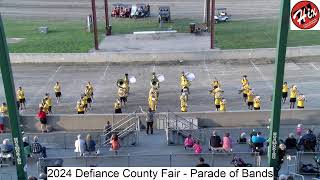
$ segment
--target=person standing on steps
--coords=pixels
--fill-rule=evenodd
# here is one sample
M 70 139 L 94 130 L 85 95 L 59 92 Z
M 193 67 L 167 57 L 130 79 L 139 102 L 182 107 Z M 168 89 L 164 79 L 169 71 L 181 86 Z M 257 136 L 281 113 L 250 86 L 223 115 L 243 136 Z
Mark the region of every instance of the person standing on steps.
M 151 110 L 153 109 L 149 108 L 147 112 L 143 111 L 142 107 L 140 107 L 142 114 L 143 112 L 146 116 L 147 127 L 146 132 L 147 136 L 149 133 L 149 128 L 151 132 L 151 134 L 153 134 L 153 128 L 154 116 L 155 112 Z

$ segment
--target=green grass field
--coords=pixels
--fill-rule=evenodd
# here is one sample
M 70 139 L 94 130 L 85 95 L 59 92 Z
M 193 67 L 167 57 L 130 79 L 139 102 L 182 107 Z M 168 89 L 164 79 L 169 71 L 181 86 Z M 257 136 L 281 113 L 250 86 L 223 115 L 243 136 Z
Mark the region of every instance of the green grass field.
M 12 38 L 26 38 L 21 43 L 9 44 L 10 52 L 23 53 L 67 53 L 86 52 L 93 47 L 92 38 L 92 34 L 85 31 L 85 22 L 79 22 L 35 21 L 7 20 L 4 23 L 7 37 Z M 277 25 L 277 21 L 273 20 L 255 21 L 235 21 L 227 23 L 221 23 L 216 25 L 216 42 L 218 47 L 222 49 L 235 49 L 258 48 L 270 48 L 275 47 L 276 43 Z M 156 30 L 160 30 L 159 25 L 156 19 L 140 19 L 136 20 L 126 19 L 111 19 L 111 23 L 113 27 L 112 34 L 127 34 L 135 31 Z M 288 46 L 320 45 L 320 34 L 316 31 L 290 31 L 289 35 Z M 188 32 L 190 23 L 195 21 L 188 19 L 182 19 L 169 23 L 165 23 L 163 29 L 171 28 L 179 31 L 177 32 Z M 38 33 L 37 28 L 44 25 L 49 27 L 49 34 L 42 34 Z M 103 37 L 104 27 L 102 21 L 99 25 L 100 39 Z

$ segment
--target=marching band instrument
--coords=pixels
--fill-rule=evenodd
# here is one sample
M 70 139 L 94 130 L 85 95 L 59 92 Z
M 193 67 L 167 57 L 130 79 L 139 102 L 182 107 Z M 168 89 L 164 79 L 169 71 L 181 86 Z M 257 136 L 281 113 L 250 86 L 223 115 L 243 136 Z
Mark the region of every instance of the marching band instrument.
M 194 73 L 188 72 L 186 73 L 185 74 L 185 75 L 188 80 L 188 81 L 192 81 L 196 78 Z
M 134 76 L 131 76 L 129 79 L 129 83 L 133 84 L 136 83 L 137 80 L 136 79 Z
M 158 73 L 157 78 L 159 81 L 160 82 L 164 82 L 165 80 L 165 79 L 164 75 L 160 74 L 159 75 Z
M 118 79 L 116 84 L 118 84 L 116 85 L 120 88 L 122 88 L 123 84 L 124 86 L 125 80 L 123 79 Z

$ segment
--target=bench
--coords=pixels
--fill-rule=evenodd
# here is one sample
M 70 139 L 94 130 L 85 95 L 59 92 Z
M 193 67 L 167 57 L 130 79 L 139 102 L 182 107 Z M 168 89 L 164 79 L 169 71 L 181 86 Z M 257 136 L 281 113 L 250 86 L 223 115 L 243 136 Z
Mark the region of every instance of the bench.
M 136 39 L 148 39 L 146 38 L 159 39 L 165 37 L 171 37 L 176 35 L 177 31 L 175 30 L 170 30 L 166 31 L 147 31 L 133 32 L 133 36 L 134 35 Z

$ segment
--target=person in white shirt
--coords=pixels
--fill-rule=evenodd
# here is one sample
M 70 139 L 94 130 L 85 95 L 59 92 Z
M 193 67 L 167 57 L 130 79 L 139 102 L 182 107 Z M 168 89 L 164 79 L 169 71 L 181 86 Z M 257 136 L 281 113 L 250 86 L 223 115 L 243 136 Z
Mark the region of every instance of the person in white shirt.
M 83 140 L 81 135 L 80 134 L 77 136 L 77 140 L 75 142 L 75 148 L 74 152 L 79 153 L 81 157 L 82 155 L 83 157 L 85 150 L 85 141 Z

